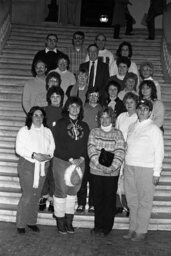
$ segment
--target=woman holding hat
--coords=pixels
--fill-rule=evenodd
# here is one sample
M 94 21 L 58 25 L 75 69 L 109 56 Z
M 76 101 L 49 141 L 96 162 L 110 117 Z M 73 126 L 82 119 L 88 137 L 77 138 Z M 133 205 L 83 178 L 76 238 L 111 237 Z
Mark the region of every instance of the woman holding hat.
M 126 239 L 130 239 L 133 241 L 140 241 L 145 239 L 147 233 L 152 209 L 154 190 L 155 186 L 158 184 L 162 168 L 162 164 L 164 156 L 164 146 L 162 133 L 160 129 L 154 123 L 150 118 L 152 113 L 153 105 L 151 101 L 147 99 L 142 99 L 137 106 L 137 110 L 138 120 L 129 127 L 127 139 L 127 150 L 125 160 L 124 176 L 125 178 L 125 187 L 126 197 L 130 213 L 129 233 L 123 237 Z
M 53 173 L 55 182 L 54 205 L 54 214 L 56 218 L 58 230 L 60 234 L 74 233 L 74 229 L 72 225 L 75 208 L 75 202 L 77 193 L 81 187 L 81 183 L 84 171 L 85 162 L 87 159 L 87 143 L 88 139 L 89 131 L 88 125 L 82 121 L 83 115 L 83 108 L 81 100 L 77 97 L 70 97 L 66 102 L 62 113 L 64 117 L 57 122 L 53 133 L 55 141 L 56 147 L 54 154 L 53 167 Z
M 120 130 L 114 128 L 113 125 L 115 118 L 113 110 L 109 107 L 104 107 L 98 114 L 99 128 L 95 128 L 91 130 L 89 137 L 88 146 L 88 153 L 90 160 L 90 170 L 91 176 L 93 197 L 95 212 L 95 220 L 94 227 L 90 232 L 95 235 L 100 236 L 108 235 L 111 231 L 113 226 L 115 213 L 116 209 L 116 195 L 118 180 L 120 169 L 124 159 L 125 153 L 125 142 L 122 134 Z
M 45 179 L 49 166 L 49 162 L 53 156 L 54 151 L 55 147 L 54 140 L 51 131 L 46 126 L 46 118 L 45 111 L 40 107 L 36 106 L 31 108 L 27 115 L 26 121 L 26 125 L 20 129 L 17 135 L 16 142 L 16 153 L 20 156 L 18 164 L 18 170 L 22 192 L 22 195 L 18 204 L 16 221 L 18 233 L 22 234 L 25 233 L 25 229 L 26 225 L 34 232 L 39 232 L 39 228 L 36 226 L 39 203 L 39 200 Z

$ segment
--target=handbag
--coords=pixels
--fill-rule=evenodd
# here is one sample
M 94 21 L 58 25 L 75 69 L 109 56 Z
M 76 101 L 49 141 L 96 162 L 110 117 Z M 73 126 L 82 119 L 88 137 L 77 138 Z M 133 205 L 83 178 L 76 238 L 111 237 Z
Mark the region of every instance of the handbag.
M 109 167 L 111 166 L 114 158 L 114 153 L 107 151 L 103 148 L 102 147 L 101 152 L 99 158 L 99 163 L 104 166 Z
M 141 25 L 146 26 L 147 26 L 147 15 L 148 17 L 147 13 L 144 13 L 144 14 L 141 21 Z

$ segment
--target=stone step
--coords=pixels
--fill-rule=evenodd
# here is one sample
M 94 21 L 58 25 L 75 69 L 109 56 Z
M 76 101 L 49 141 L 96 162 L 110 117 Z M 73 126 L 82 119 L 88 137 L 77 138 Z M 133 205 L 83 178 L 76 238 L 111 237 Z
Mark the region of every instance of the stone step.
M 22 71 L 29 70 L 30 72 L 31 64 L 32 63 L 28 63 L 26 62 L 23 66 L 23 64 L 19 62 L 15 63 L 1 63 L 0 61 L 0 67 L 3 71 L 8 68 L 9 69 L 13 71 L 13 70 L 17 70 L 17 75 L 19 70 L 20 72 L 20 70 Z
M 15 48 L 14 51 L 15 53 L 15 49 L 23 49 L 32 50 L 32 52 L 34 52 L 44 48 L 44 42 L 38 42 L 37 40 L 34 42 L 31 37 L 30 40 L 20 40 L 16 38 L 9 38 L 11 39 L 7 41 L 7 46 L 4 48 L 7 49 Z M 152 47 L 147 46 L 146 48 L 143 44 L 138 47 L 134 45 L 133 48 L 133 55 L 137 56 L 141 56 L 142 58 L 146 56 L 148 58 L 149 54 L 152 57 L 156 56 L 160 56 L 160 51 L 159 53 L 160 47 L 161 46 L 157 47 L 150 46 Z M 67 38 L 62 40 L 62 39 L 58 41 L 58 48 L 64 51 L 65 53 L 66 48 L 70 47 L 72 46 L 72 42 L 69 42 L 68 44 L 68 38 Z M 112 44 L 112 46 L 106 44 L 106 47 L 114 53 L 116 53 L 117 47 L 118 49 L 118 44 L 116 45 Z M 88 43 L 87 41 L 86 44 L 93 43 L 91 41 Z
M 34 56 L 37 51 L 35 49 L 34 52 L 31 48 L 31 50 L 27 50 L 17 49 L 16 48 L 15 53 L 13 49 L 3 49 L 3 51 L 0 56 L 1 56 L 1 61 L 3 62 L 7 61 L 6 62 L 10 61 L 11 62 L 19 61 L 20 59 L 20 63 L 26 63 L 26 62 L 31 64 Z M 158 66 L 158 67 L 162 67 L 161 66 L 160 56 L 148 56 L 148 61 L 150 61 L 154 64 L 154 68 Z M 142 63 L 142 57 L 137 55 L 133 55 L 132 60 L 135 61 L 139 68 L 141 61 Z M 65 53 L 66 49 L 60 49 L 59 47 L 59 50 L 63 50 Z M 115 55 L 115 51 L 112 49 L 113 54 Z
M 20 196 L 11 196 L 10 194 L 10 197 L 3 195 L 1 197 L 1 193 L 0 195 L 0 209 L 1 209 L 6 205 L 14 206 L 17 207 L 19 200 Z M 153 206 L 152 210 L 152 214 L 156 214 L 157 215 L 161 213 L 166 213 L 171 214 L 171 206 L 167 205 L 169 206 L 165 206 L 158 204 L 157 205 L 157 201 Z
M 16 177 L 0 176 L 0 191 L 3 188 L 9 189 L 7 188 L 14 189 L 20 189 L 19 179 L 20 178 Z M 171 195 L 171 185 L 158 185 L 155 190 L 155 196 L 161 196 L 170 197 Z
M 152 214 L 150 221 L 149 228 L 149 230 L 171 230 L 171 215 L 168 213 L 162 214 L 164 213 L 160 213 L 156 214 Z M 94 224 L 94 216 L 87 213 L 83 215 L 74 214 L 74 218 L 73 225 L 77 228 L 93 228 Z M 16 222 L 16 206 L 5 205 L 0 211 L 0 219 L 1 221 L 12 222 Z M 54 218 L 52 218 L 52 214 L 51 214 L 46 211 L 47 212 L 40 213 L 39 211 L 38 216 L 38 224 L 41 225 L 51 225 L 55 226 L 56 222 Z M 123 216 L 116 216 L 115 218 L 114 229 L 128 229 L 129 223 L 129 219 Z
M 32 73 L 31 72 L 27 67 L 26 71 L 25 68 L 21 69 L 21 70 L 16 67 L 17 68 L 12 69 L 8 70 L 10 69 L 2 69 L 1 67 L 0 74 L 7 75 L 15 75 L 15 74 L 23 76 L 30 76 L 28 75 Z M 31 70 L 31 65 L 30 68 Z
M 21 120 L 1 120 L 0 118 L 0 121 L 1 125 L 6 126 L 15 126 L 19 127 L 24 126 L 25 121 L 24 123 L 25 120 L 19 121 Z
M 4 102 L 2 103 L 7 102 L 13 104 L 15 102 L 19 102 L 17 103 L 21 104 L 22 96 L 22 91 L 20 95 L 18 94 L 11 94 L 7 93 L 9 94 L 3 93 L 1 93 L 0 96 L 0 102 Z M 0 90 L 1 92 L 1 88 Z
M 20 50 L 13 52 L 15 51 L 4 49 L 2 53 L 0 55 L 0 62 L 3 63 L 17 63 L 19 62 L 25 64 L 26 62 L 31 64 L 33 59 L 33 51 L 31 51 L 27 53 L 24 51 L 20 51 Z M 157 70 L 162 68 L 161 62 L 160 60 L 160 56 L 151 56 L 153 57 L 148 57 L 148 60 L 152 62 L 154 66 L 155 70 L 157 67 Z M 132 58 L 133 62 L 134 60 L 138 66 L 139 66 L 142 61 L 142 57 L 137 55 L 133 55 Z M 66 51 L 66 49 L 62 49 L 64 50 L 65 53 Z M 113 52 L 114 54 L 114 51 Z
M 14 155 L 16 154 L 11 154 L 7 153 L 9 154 L 5 153 L 1 153 L 0 156 L 0 161 L 18 161 L 18 156 Z
M 25 114 L 22 109 L 20 112 L 19 110 L 11 110 L 13 109 L 9 110 L 5 110 L 3 111 L 0 107 L 0 115 L 1 117 L 6 116 L 10 117 L 8 118 L 15 117 L 23 117 L 21 118 L 25 117 Z

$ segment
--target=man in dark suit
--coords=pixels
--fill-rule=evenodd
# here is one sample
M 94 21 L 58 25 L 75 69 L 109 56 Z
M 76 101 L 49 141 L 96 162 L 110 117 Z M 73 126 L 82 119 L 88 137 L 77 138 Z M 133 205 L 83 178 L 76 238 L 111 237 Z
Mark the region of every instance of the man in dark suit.
M 146 39 L 150 40 L 154 40 L 155 38 L 155 17 L 157 17 L 159 15 L 163 14 L 164 10 L 166 7 L 166 0 L 151 0 L 150 3 L 150 5 L 147 16 L 147 22 L 148 34 L 148 38 Z
M 42 60 L 46 65 L 47 69 L 47 73 L 51 70 L 56 69 L 57 67 L 57 62 L 59 58 L 60 57 L 64 55 L 64 53 L 58 50 L 57 47 L 58 38 L 56 34 L 48 34 L 46 38 L 45 45 L 45 49 L 43 50 L 38 51 L 34 57 L 32 64 L 32 70 L 31 70 L 34 77 L 36 74 L 35 69 L 35 65 L 38 60 Z
M 108 64 L 101 62 L 103 61 L 98 60 L 98 54 L 99 50 L 96 44 L 90 44 L 87 49 L 89 57 L 89 61 L 81 64 L 80 67 L 80 69 L 84 69 L 88 70 L 89 74 L 89 78 L 88 91 L 93 88 L 99 91 L 99 95 L 102 96 L 107 82 L 109 78 L 109 71 Z

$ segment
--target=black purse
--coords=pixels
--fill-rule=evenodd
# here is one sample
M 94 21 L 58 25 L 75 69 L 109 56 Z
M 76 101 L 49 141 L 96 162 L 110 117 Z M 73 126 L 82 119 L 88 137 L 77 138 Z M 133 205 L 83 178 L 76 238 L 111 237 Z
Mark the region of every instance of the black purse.
M 102 147 L 101 152 L 99 158 L 99 163 L 104 166 L 109 167 L 111 166 L 114 158 L 114 153 L 107 151 L 103 148 Z

